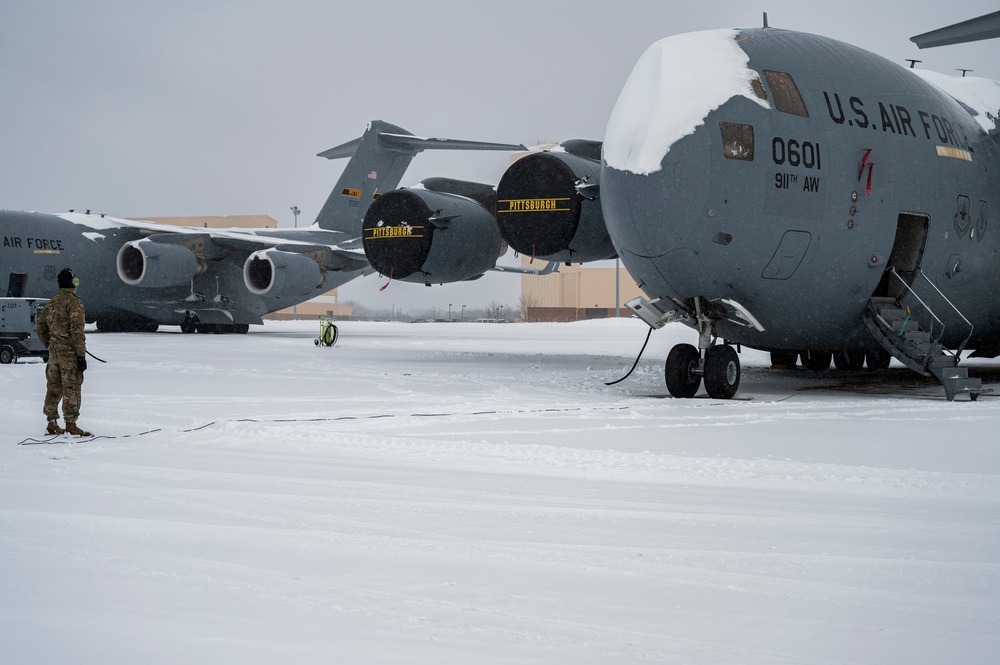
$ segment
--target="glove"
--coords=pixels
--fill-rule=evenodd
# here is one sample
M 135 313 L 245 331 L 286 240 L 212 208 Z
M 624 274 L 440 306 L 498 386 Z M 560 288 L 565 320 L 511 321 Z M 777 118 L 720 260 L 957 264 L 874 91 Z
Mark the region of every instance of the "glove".
M 87 368 L 87 361 L 85 356 L 77 356 L 77 368 L 80 373 L 84 372 Z

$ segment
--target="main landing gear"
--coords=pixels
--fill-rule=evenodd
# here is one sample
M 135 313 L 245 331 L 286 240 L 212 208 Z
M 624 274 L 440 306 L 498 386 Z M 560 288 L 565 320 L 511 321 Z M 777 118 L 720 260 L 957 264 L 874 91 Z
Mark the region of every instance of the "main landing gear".
M 204 323 L 199 321 L 197 316 L 189 313 L 180 325 L 180 329 L 182 333 L 187 334 L 199 333 L 200 334 L 247 334 L 249 330 L 249 324 L 236 324 Z
M 809 350 L 800 352 L 783 350 L 770 352 L 771 369 L 794 369 L 800 359 L 803 367 L 814 372 L 824 372 L 830 368 L 831 362 L 838 370 L 847 371 L 859 371 L 866 367 L 872 370 L 882 370 L 889 367 L 892 357 L 888 352 L 881 349 L 870 350 L 872 351 L 846 350 L 838 352 Z

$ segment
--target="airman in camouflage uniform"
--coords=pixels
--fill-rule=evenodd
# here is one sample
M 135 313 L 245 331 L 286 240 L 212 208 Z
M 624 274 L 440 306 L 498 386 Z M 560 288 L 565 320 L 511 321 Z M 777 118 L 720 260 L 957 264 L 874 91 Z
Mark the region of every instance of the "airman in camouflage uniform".
M 83 303 L 75 292 L 80 280 L 67 267 L 57 276 L 59 291 L 44 307 L 37 322 L 36 331 L 41 342 L 48 348 L 49 354 L 46 370 L 47 388 L 43 410 L 48 420 L 47 434 L 58 434 L 67 433 L 79 436 L 92 436 L 75 425 L 80 412 L 81 388 L 86 367 L 85 316 Z M 58 407 L 61 400 L 66 429 L 61 428 L 58 423 Z

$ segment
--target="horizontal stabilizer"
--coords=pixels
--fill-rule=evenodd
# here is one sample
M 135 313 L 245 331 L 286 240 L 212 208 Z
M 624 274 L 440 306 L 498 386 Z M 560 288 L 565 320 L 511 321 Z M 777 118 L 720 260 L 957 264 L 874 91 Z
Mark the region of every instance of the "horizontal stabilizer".
M 525 145 L 449 139 L 445 138 L 428 138 L 402 134 L 379 133 L 379 137 L 388 143 L 406 146 L 416 151 L 432 149 L 459 150 L 486 150 L 509 151 L 526 150 Z
M 1000 37 L 1000 11 L 949 26 L 911 37 L 911 41 L 915 43 L 920 49 L 976 41 Z
M 459 150 L 518 151 L 526 149 L 523 145 L 489 142 L 419 137 L 398 126 L 379 120 L 372 120 L 361 138 L 352 140 L 318 154 L 327 159 L 350 158 L 315 221 L 320 229 L 343 232 L 351 237 L 361 237 L 364 218 L 370 206 L 381 195 L 397 189 L 404 173 L 413 157 L 424 150 Z M 479 201 L 489 209 L 495 208 L 495 196 L 490 190 L 491 201 Z
M 353 156 L 361 142 L 363 137 L 362 136 L 317 154 L 318 156 L 331 159 L 347 158 Z
M 473 150 L 496 151 L 515 151 L 526 150 L 525 145 L 426 137 L 420 137 L 412 135 L 386 132 L 378 132 L 377 137 L 383 149 L 395 150 L 409 153 L 413 155 L 424 150 Z M 329 159 L 336 159 L 352 157 L 360 144 L 363 137 L 358 138 L 322 152 L 317 156 Z

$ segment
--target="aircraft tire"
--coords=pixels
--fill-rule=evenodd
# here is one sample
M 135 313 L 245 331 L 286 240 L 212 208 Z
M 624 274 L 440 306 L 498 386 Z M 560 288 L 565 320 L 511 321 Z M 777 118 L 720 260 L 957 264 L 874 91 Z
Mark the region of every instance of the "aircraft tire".
M 865 361 L 868 369 L 876 369 L 880 370 L 888 368 L 891 362 L 892 356 L 888 352 L 881 349 L 879 349 L 873 352 L 867 352 L 865 355 Z
M 0 349 L 0 364 L 10 364 L 16 362 L 17 356 L 15 349 L 9 345 L 3 345 Z
M 738 355 L 733 347 L 729 345 L 717 345 L 708 349 L 705 356 L 704 377 L 705 387 L 710 397 L 717 399 L 731 399 L 736 393 L 739 387 L 741 376 L 741 369 Z
M 847 371 L 857 371 L 863 368 L 865 360 L 865 353 L 860 351 L 855 350 L 853 351 L 842 351 L 834 356 L 834 365 L 838 370 Z
M 804 351 L 800 353 L 802 364 L 810 370 L 818 372 L 822 372 L 826 370 L 830 367 L 833 355 L 831 352 L 815 351 Z
M 236 334 L 247 334 L 249 331 L 249 324 L 234 324 L 232 332 Z
M 180 328 L 181 332 L 185 334 L 192 334 L 196 332 L 197 327 L 196 323 L 190 322 L 192 323 L 181 323 Z
M 678 344 L 671 349 L 666 360 L 665 369 L 665 377 L 668 391 L 674 398 L 692 398 L 697 393 L 701 383 L 701 378 L 697 372 L 699 366 L 700 354 L 697 348 L 689 344 Z

